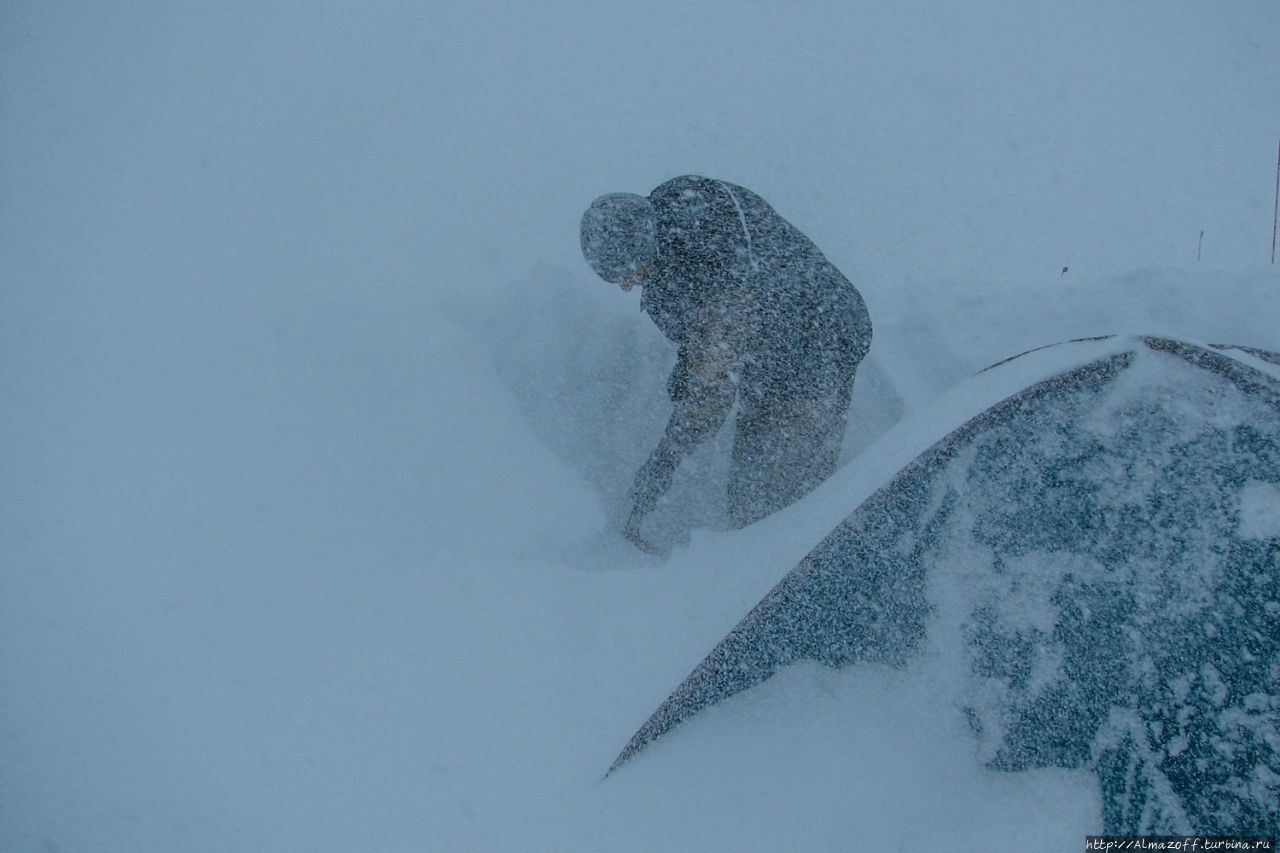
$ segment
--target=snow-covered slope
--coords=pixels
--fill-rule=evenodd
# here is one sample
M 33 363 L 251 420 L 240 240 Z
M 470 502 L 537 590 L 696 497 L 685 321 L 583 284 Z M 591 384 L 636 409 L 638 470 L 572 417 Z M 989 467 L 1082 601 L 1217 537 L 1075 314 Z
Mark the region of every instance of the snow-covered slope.
M 19 850 L 808 849 L 1039 846 L 1074 850 L 1099 813 L 1089 778 L 1055 771 L 1003 777 L 982 769 L 954 709 L 936 705 L 927 672 L 788 672 L 665 752 L 601 782 L 605 767 L 648 712 L 831 525 L 798 506 L 744 532 L 694 529 L 691 544 L 663 563 L 636 553 L 614 535 L 628 478 L 661 428 L 669 350 L 635 303 L 595 282 L 577 256 L 577 216 L 598 192 L 646 189 L 679 172 L 707 172 L 757 189 L 859 283 L 877 324 L 842 476 L 872 478 L 895 452 L 892 426 L 985 365 L 1022 350 L 1078 335 L 1135 331 L 1280 349 L 1280 282 L 1267 261 L 1276 137 L 1265 108 L 1280 101 L 1280 16 L 1272 5 L 991 3 L 815 4 L 798 13 L 736 4 L 486 7 L 469 3 L 7 4 L 0 27 L 0 391 L 0 848 Z M 713 522 L 720 443 L 683 471 L 667 513 Z

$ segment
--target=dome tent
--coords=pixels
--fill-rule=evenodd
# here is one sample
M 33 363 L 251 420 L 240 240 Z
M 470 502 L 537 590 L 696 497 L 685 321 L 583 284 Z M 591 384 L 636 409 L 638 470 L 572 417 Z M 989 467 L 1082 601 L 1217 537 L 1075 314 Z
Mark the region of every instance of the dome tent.
M 835 667 L 866 661 L 902 665 L 932 644 L 958 647 L 966 673 L 957 699 L 991 767 L 1007 770 L 1049 766 L 1091 769 L 1100 782 L 1105 832 L 1116 834 L 1274 832 L 1277 788 L 1277 674 L 1280 670 L 1280 373 L 1270 352 L 1149 338 L 1081 340 L 999 363 L 972 380 L 997 402 L 961 424 L 943 424 L 933 435 L 944 435 L 853 511 L 729 633 L 637 732 L 610 769 L 615 769 L 674 726 L 706 707 L 762 682 L 787 664 L 810 659 Z

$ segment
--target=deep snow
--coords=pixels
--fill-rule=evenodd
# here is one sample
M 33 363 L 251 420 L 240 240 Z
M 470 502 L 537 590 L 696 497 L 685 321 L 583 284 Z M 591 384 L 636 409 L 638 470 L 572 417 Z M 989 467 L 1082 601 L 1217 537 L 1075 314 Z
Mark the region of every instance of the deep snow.
M 0 20 L 0 428 L 0 848 L 22 850 L 925 849 L 1076 849 L 1099 818 L 1090 777 L 1064 772 L 1000 774 L 985 770 L 936 670 L 795 669 L 701 717 L 605 782 L 602 773 L 633 730 L 703 655 L 856 501 L 909 459 L 910 438 L 889 430 L 903 416 L 947 418 L 966 403 L 944 395 L 964 377 L 1015 352 L 1077 336 L 1134 330 L 1280 350 L 1280 279 L 1268 261 L 1280 90 L 1280 10 L 1272 3 L 984 3 L 812 4 L 797 12 L 756 5 L 294 3 L 6 5 Z M 817 242 L 865 294 L 877 328 L 846 450 L 847 499 L 830 491 L 736 534 L 695 528 L 691 544 L 663 563 L 634 552 L 614 534 L 628 480 L 661 428 L 670 350 L 636 304 L 593 279 L 577 254 L 577 216 L 595 194 L 642 191 L 679 172 L 703 172 L 754 188 Z M 717 447 L 683 470 L 667 515 L 715 518 Z

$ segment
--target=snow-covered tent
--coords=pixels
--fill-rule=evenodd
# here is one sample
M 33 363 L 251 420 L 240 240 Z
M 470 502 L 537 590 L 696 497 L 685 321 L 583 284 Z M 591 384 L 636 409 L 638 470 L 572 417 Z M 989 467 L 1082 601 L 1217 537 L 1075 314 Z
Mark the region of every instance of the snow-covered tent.
M 1275 833 L 1280 774 L 1280 357 L 1261 351 L 1145 337 L 1080 340 L 1002 362 L 972 380 L 995 404 L 963 423 L 938 423 L 932 445 L 853 511 L 727 635 L 638 731 L 613 764 L 613 770 L 681 721 L 803 659 L 840 667 L 864 661 L 898 664 L 926 652 L 950 657 L 961 677 L 954 699 L 968 719 L 990 767 L 1009 770 L 1049 766 L 1092 769 L 1101 786 L 1105 831 L 1112 833 Z

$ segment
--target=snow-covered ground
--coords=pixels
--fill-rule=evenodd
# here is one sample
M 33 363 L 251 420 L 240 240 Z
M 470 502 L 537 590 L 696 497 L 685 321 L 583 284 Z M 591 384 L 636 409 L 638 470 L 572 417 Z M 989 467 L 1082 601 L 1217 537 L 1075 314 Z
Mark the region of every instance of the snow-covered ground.
M 797 668 L 696 718 L 605 781 L 602 774 L 632 732 L 728 629 L 849 509 L 830 489 L 743 532 L 700 530 L 666 562 L 637 554 L 614 533 L 630 477 L 661 429 L 670 348 L 628 297 L 596 281 L 577 255 L 577 217 L 597 193 L 646 190 L 680 172 L 712 174 L 753 188 L 814 239 L 861 288 L 877 325 L 840 474 L 853 496 L 874 488 L 906 441 L 890 429 L 902 416 L 954 411 L 947 390 L 988 363 L 1055 340 L 1113 332 L 1151 332 L 1280 350 L 1280 277 L 1269 264 L 1280 89 L 1280 8 L 1273 3 L 808 3 L 799 11 L 764 4 L 6 3 L 0 19 L 0 631 L 0 848 L 7 850 L 480 850 L 1077 849 L 1100 818 L 1092 777 L 1067 771 L 1001 774 L 985 769 L 937 671 Z M 667 514 L 714 519 L 722 441 L 683 470 Z

